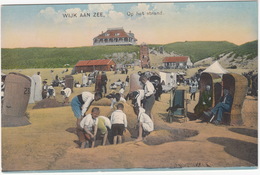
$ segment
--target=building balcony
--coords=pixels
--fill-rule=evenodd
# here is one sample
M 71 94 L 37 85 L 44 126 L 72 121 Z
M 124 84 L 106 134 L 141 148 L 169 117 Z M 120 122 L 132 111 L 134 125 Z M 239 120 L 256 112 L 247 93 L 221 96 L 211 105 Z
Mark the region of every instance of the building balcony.
M 98 46 L 111 45 L 136 45 L 136 42 L 130 42 L 126 41 L 128 42 L 124 42 L 120 41 L 122 42 L 97 42 L 93 43 L 94 46 Z

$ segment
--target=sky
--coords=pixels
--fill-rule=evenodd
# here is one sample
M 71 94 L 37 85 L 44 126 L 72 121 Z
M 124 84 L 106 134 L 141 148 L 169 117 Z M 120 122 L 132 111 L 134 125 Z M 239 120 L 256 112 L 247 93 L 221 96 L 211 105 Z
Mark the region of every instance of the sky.
M 123 3 L 73 4 L 45 4 L 1 5 L 1 48 L 8 48 L 47 47 L 72 47 L 93 46 L 93 38 L 104 32 L 109 28 L 123 27 L 125 31 L 134 33 L 137 40 L 137 44 L 145 43 L 150 44 L 166 44 L 175 42 L 194 41 L 227 41 L 239 45 L 258 39 L 258 5 L 256 1 L 249 1 L 241 2 L 237 1 L 225 2 L 206 2 L 146 2 L 142 3 L 134 2 Z

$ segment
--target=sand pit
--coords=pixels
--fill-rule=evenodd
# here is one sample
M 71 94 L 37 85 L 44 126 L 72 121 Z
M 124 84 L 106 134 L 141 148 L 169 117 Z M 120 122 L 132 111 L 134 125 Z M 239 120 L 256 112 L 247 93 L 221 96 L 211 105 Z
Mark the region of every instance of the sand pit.
M 149 135 L 148 136 L 144 141 L 147 145 L 158 145 L 169 142 L 184 140 L 189 137 L 191 137 L 199 134 L 199 132 L 195 130 L 181 129 L 173 129 L 169 130 L 158 130 L 153 132 Z
M 57 99 L 55 99 L 46 98 L 42 100 L 36 103 L 36 104 L 33 108 L 33 109 L 48 108 L 59 107 L 63 106 L 63 104 L 57 101 L 55 100 Z
M 186 138 L 198 135 L 199 132 L 197 130 L 181 129 L 174 129 L 170 127 L 165 126 L 165 123 L 156 122 L 155 127 L 155 131 L 151 132 L 146 138 L 144 142 L 145 144 L 150 145 L 157 145 L 169 142 L 177 141 L 181 140 L 185 140 Z M 123 137 L 123 142 L 128 142 L 133 141 L 137 138 L 138 134 L 138 127 L 137 118 L 136 114 L 135 114 L 132 106 L 127 103 L 123 103 L 124 105 L 124 113 L 126 114 L 127 118 L 128 126 L 126 132 L 124 132 Z M 91 108 L 95 107 L 99 107 L 101 111 L 101 114 L 106 116 L 109 117 L 113 111 L 107 105 L 99 106 L 101 104 L 105 102 L 105 100 L 98 100 L 99 104 L 98 106 L 96 102 Z M 113 140 L 111 133 L 108 134 L 108 138 L 107 145 L 108 145 L 112 144 L 112 140 Z M 97 146 L 101 145 L 101 141 L 102 139 L 98 134 L 97 139 L 95 146 Z
M 123 103 L 124 105 L 124 110 L 123 110 L 127 117 L 127 121 L 128 125 L 127 129 L 123 134 L 123 142 L 127 142 L 135 140 L 136 137 L 137 139 L 137 117 L 134 112 L 133 107 L 127 103 Z M 114 109 L 110 109 L 110 104 L 108 105 L 106 105 L 109 99 L 106 99 L 104 98 L 96 102 L 93 102 L 92 105 L 86 113 L 91 113 L 89 112 L 93 109 L 91 108 L 98 107 L 100 110 L 100 115 L 110 117 Z M 97 133 L 97 140 L 95 146 L 97 146 L 101 145 L 101 141 L 102 139 L 99 135 L 99 133 Z M 108 138 L 107 145 L 113 144 L 112 143 L 112 136 L 110 131 L 108 134 Z M 67 131 L 76 134 L 76 132 L 72 129 L 71 131 Z
M 136 139 L 132 137 L 131 133 L 127 130 L 123 133 L 122 141 L 123 143 L 133 141 Z M 102 144 L 103 136 L 102 138 L 100 134 L 98 130 L 98 132 L 96 137 L 95 146 L 96 147 L 102 145 Z M 108 135 L 106 145 L 112 145 L 113 143 L 113 138 L 111 130 L 108 133 Z M 80 148 L 80 145 L 78 141 L 77 143 Z
M 107 98 L 103 98 L 98 101 L 93 101 L 92 105 L 99 106 L 110 106 L 111 104 L 111 100 Z

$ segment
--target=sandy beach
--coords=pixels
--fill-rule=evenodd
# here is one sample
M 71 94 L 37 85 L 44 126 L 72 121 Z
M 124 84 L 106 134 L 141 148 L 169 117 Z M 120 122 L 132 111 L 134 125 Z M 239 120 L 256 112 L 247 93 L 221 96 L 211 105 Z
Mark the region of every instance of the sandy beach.
M 146 141 L 136 142 L 135 139 L 137 135 L 133 130 L 136 124 L 137 120 L 130 102 L 125 103 L 125 111 L 130 128 L 124 135 L 124 143 L 119 145 L 110 145 L 109 143 L 105 146 L 98 145 L 98 140 L 96 147 L 92 149 L 79 149 L 78 139 L 75 133 L 75 124 L 76 120 L 70 106 L 65 106 L 49 108 L 32 109 L 37 104 L 29 104 L 27 110 L 29 117 L 30 125 L 17 127 L 2 127 L 2 168 L 3 172 L 24 171 L 65 170 L 103 170 L 110 169 L 114 170 L 121 169 L 125 169 L 129 170 L 139 168 L 144 168 L 148 170 L 155 170 L 158 168 L 168 168 L 173 171 L 176 168 L 224 168 L 228 167 L 247 168 L 257 168 L 258 164 L 258 142 L 257 97 L 246 96 L 242 109 L 242 116 L 244 124 L 241 126 L 232 126 L 222 125 L 218 126 L 208 123 L 199 123 L 199 120 L 188 121 L 183 123 L 177 122 L 170 123 L 166 122 L 167 113 L 166 109 L 169 107 L 170 93 L 163 93 L 159 102 L 157 100 L 152 110 L 154 118 L 155 130 L 148 136 Z M 94 102 L 90 109 L 95 106 L 99 107 L 101 111 L 101 115 L 107 115 L 111 112 L 109 101 L 105 98 L 95 103 Z M 109 79 L 108 85 L 119 79 L 125 80 L 127 74 L 114 74 L 114 72 L 106 72 Z M 94 92 L 94 84 L 92 87 L 76 88 L 70 97 L 70 99 L 84 91 Z M 42 75 L 42 79 L 47 79 L 48 83 L 52 81 L 50 69 L 39 69 Z M 187 107 L 187 112 L 191 114 L 198 101 L 191 101 Z M 60 94 L 61 87 L 55 87 L 56 91 L 56 101 L 61 102 L 62 98 Z M 19 70 L 19 72 L 30 76 L 34 74 L 36 70 Z M 187 77 L 194 74 L 197 69 L 195 68 L 187 71 Z M 75 80 L 81 82 L 81 73 L 73 76 Z M 139 68 L 135 68 L 134 70 L 130 69 L 128 74 L 142 70 Z M 60 72 L 64 69 L 54 69 L 54 73 L 59 72 L 59 76 L 63 76 Z M 188 86 L 180 86 L 177 88 L 183 88 L 187 90 Z M 3 70 L 5 74 L 14 70 Z M 196 100 L 198 99 L 200 93 L 196 92 Z M 187 91 L 186 96 L 188 100 L 190 94 Z M 129 87 L 127 87 L 125 93 L 129 92 Z

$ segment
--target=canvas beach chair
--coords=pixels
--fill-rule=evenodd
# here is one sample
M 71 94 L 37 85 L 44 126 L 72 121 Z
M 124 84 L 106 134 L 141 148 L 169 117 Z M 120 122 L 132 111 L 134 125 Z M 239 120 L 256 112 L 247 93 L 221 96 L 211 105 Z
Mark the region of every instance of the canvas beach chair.
M 186 91 L 184 90 L 171 90 L 170 105 L 170 107 L 166 110 L 168 111 L 167 122 L 171 122 L 170 123 L 174 121 L 180 122 L 184 122 L 188 121 L 187 112 L 187 103 L 190 101 L 187 99 L 185 99 L 186 95 Z

